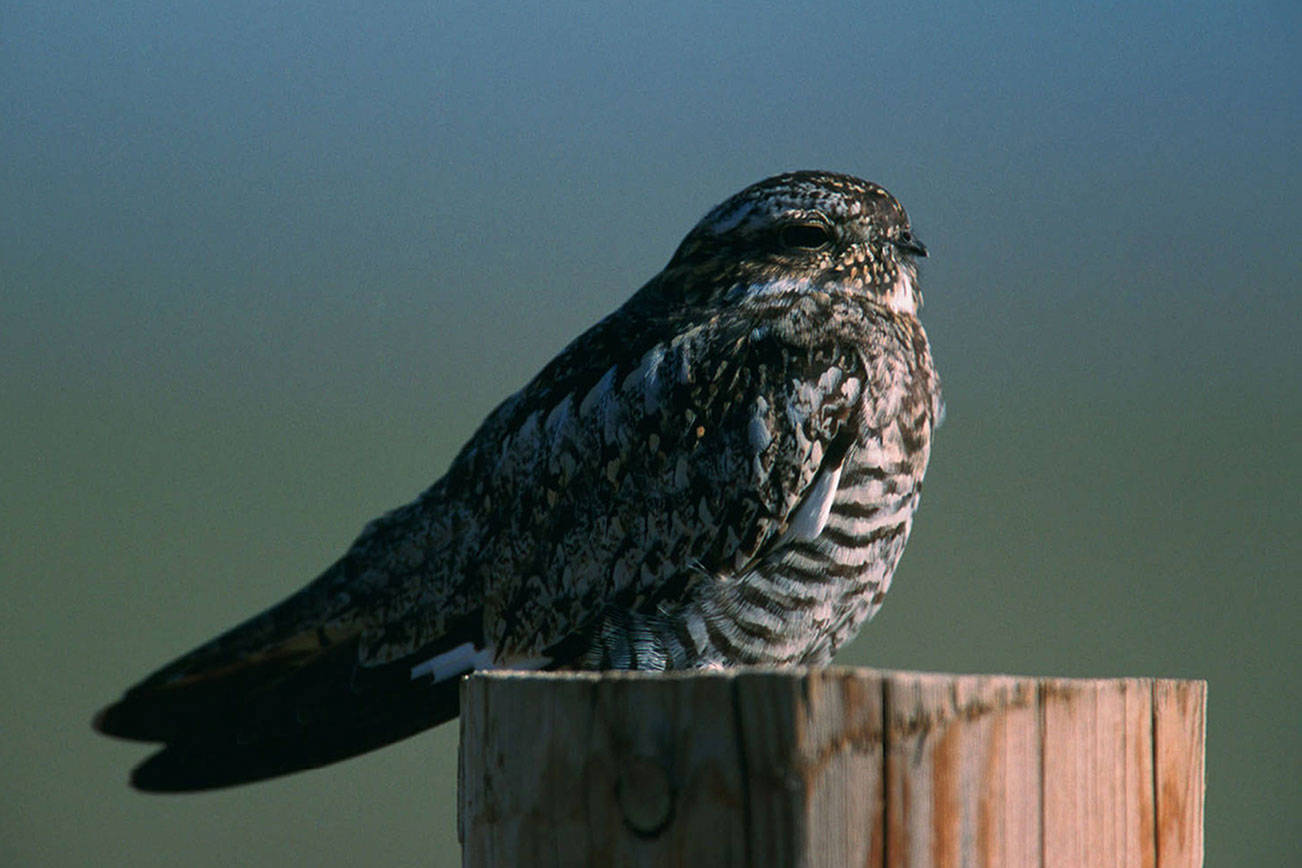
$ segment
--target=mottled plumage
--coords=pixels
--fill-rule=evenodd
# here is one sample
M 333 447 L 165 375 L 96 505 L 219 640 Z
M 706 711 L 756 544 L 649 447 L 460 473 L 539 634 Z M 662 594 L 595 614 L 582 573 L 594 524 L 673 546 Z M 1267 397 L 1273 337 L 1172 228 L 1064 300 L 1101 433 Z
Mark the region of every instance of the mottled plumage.
M 622 307 L 582 335 L 485 421 L 443 477 L 416 500 L 372 522 L 343 557 L 303 591 L 152 675 L 96 719 L 103 733 L 166 743 L 132 778 L 143 789 L 184 790 L 227 785 L 323 764 L 385 744 L 457 715 L 457 677 L 481 667 L 665 669 L 751 663 L 825 663 L 879 607 L 908 535 L 940 409 L 939 384 L 916 312 L 921 301 L 912 257 L 925 254 L 897 200 L 874 184 L 844 175 L 800 171 L 759 182 L 715 208 L 687 236 L 668 265 Z

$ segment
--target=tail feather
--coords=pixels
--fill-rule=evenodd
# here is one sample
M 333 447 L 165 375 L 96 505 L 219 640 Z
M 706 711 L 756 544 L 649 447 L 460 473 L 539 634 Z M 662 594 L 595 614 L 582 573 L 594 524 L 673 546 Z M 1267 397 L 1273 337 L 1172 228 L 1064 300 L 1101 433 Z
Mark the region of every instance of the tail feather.
M 457 716 L 459 709 L 459 678 L 432 685 L 425 684 L 400 696 L 371 696 L 364 705 L 352 704 L 348 718 L 318 719 L 300 724 L 295 717 L 282 717 L 274 730 L 264 731 L 249 739 L 209 732 L 198 737 L 170 742 L 134 769 L 130 781 L 135 788 L 148 792 L 183 792 L 207 790 L 268 779 L 300 770 L 315 768 L 352 757 L 405 738 Z M 292 716 L 293 708 L 284 710 Z
M 412 662 L 424 654 L 371 669 L 358 666 L 355 641 L 341 644 L 307 661 L 274 662 L 173 689 L 136 689 L 98 715 L 94 726 L 101 732 L 126 738 L 164 742 L 165 746 L 133 771 L 132 785 L 144 791 L 175 792 L 210 789 L 269 778 L 303 769 L 313 768 L 375 749 L 456 717 L 459 711 L 459 676 L 437 681 L 411 677 Z
M 367 634 L 360 628 L 342 629 L 337 617 L 324 627 L 307 617 L 287 618 L 280 606 L 182 657 L 140 683 L 94 718 L 94 727 L 102 733 L 126 739 L 164 743 L 164 747 L 133 771 L 132 784 L 140 790 L 163 792 L 202 790 L 254 781 L 322 765 L 372 750 L 457 717 L 459 676 L 473 666 L 469 659 L 463 667 L 417 668 L 469 642 L 482 643 L 478 613 L 459 619 L 449 632 L 399 658 L 377 665 L 367 665 L 361 646 Z
M 448 599 L 422 593 L 430 578 L 393 553 L 406 550 L 408 537 L 429 531 L 426 498 L 373 521 L 350 550 L 311 583 L 274 606 L 156 671 L 95 717 L 94 727 L 106 735 L 164 745 L 133 772 L 132 783 L 141 790 L 171 792 L 208 789 L 263 779 L 322 765 L 369 751 L 454 718 L 459 711 L 458 677 L 475 666 L 495 664 L 483 636 L 483 613 L 470 594 Z

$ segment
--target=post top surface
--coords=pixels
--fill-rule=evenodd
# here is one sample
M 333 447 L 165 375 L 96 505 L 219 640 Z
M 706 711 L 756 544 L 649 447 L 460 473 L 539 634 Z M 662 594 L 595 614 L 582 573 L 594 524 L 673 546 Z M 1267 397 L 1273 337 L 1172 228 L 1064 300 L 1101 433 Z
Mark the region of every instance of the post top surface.
M 868 667 L 834 666 L 820 668 L 799 666 L 778 667 L 764 666 L 742 666 L 729 668 L 669 671 L 629 671 L 625 670 L 585 671 L 484 670 L 470 673 L 467 677 L 473 680 L 508 681 L 512 680 L 581 682 L 696 681 L 730 681 L 740 679 L 770 679 L 778 681 L 796 681 L 814 678 L 822 680 L 860 680 L 929 683 L 974 683 L 991 681 L 1028 682 L 1077 687 L 1100 686 L 1125 682 L 1148 685 L 1157 683 L 1206 686 L 1206 680 L 1137 676 L 1087 678 L 1044 675 L 1014 675 L 999 673 L 951 673 L 880 669 Z

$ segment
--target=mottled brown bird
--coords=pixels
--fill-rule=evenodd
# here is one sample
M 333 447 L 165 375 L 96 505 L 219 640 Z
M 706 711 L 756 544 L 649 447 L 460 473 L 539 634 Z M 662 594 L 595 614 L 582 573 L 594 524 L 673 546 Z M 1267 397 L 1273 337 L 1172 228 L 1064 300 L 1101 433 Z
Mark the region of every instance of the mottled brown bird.
M 752 664 L 825 664 L 880 606 L 908 536 L 940 410 L 939 383 L 917 312 L 921 302 L 914 258 L 926 255 L 898 201 L 876 184 L 843 175 L 806 170 L 755 183 L 714 209 L 688 234 L 667 266 L 623 306 L 582 335 L 487 418 L 442 478 L 416 500 L 372 522 L 340 560 L 294 596 L 161 669 L 96 717 L 103 733 L 164 744 L 133 773 L 132 784 L 144 790 L 179 791 L 220 787 L 322 765 L 381 746 L 457 716 L 459 676 L 479 668 L 684 668 Z

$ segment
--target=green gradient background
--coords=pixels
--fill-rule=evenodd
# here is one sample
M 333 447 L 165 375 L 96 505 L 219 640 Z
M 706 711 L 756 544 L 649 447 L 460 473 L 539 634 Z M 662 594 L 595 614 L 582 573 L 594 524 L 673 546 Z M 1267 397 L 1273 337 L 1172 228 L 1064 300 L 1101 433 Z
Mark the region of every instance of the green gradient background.
M 885 609 L 841 662 L 948 671 L 1199 677 L 1209 679 L 1207 864 L 1301 864 L 1298 778 L 1302 360 L 1302 78 L 1298 4 L 1108 4 L 1080 16 L 1036 5 L 938 4 L 900 6 L 657 5 L 639 13 L 547 4 L 486 11 L 473 4 L 224 4 L 120 3 L 104 8 L 49 2 L 0 9 L 0 583 L 0 861 L 22 865 L 455 864 L 455 726 L 326 770 L 217 794 L 150 798 L 127 790 L 124 775 L 144 751 L 91 734 L 90 714 L 152 668 L 295 589 L 330 562 L 370 517 L 411 497 L 436 477 L 484 414 L 581 330 L 617 305 L 665 262 L 683 233 L 714 203 L 765 174 L 808 166 L 850 171 L 882 182 L 903 200 L 928 246 L 926 321 L 949 403 L 915 532 Z

